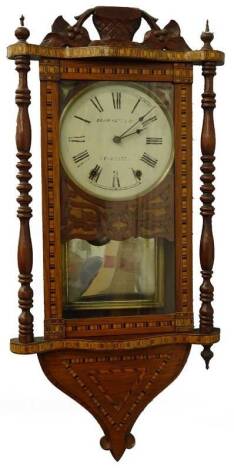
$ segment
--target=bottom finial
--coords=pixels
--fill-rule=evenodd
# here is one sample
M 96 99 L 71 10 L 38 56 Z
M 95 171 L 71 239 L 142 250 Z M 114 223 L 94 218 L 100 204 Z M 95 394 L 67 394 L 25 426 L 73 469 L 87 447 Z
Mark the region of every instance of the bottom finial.
M 209 369 L 209 364 L 211 359 L 213 358 L 214 354 L 211 350 L 212 345 L 204 345 L 202 350 L 201 355 L 205 362 L 206 368 L 207 369 Z
M 110 450 L 114 458 L 118 461 L 124 453 L 125 449 L 129 449 L 133 448 L 135 444 L 135 440 L 134 436 L 130 433 L 129 433 L 125 435 L 127 436 L 119 436 L 116 440 L 115 438 L 111 439 L 112 438 L 105 435 L 100 439 L 100 443 L 101 447 L 105 450 Z

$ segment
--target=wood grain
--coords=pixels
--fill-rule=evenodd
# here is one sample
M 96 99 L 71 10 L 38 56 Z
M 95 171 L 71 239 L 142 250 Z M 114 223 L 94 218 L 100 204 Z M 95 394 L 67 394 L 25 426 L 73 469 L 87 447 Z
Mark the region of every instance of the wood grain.
M 98 240 L 104 237 L 113 240 L 125 240 L 131 237 L 141 237 L 148 238 L 161 237 L 170 241 L 174 241 L 174 200 L 173 193 L 174 176 L 172 170 L 159 186 L 149 193 L 142 197 L 128 201 L 114 202 L 102 200 L 88 195 L 80 189 L 61 171 L 61 180 L 62 190 L 64 204 L 61 208 L 61 236 L 63 242 L 75 238 L 90 240 Z
M 213 174 L 215 167 L 214 168 L 215 134 L 213 115 L 213 111 L 215 107 L 215 95 L 213 91 L 213 80 L 215 73 L 215 64 L 208 63 L 203 66 L 202 72 L 205 80 L 204 87 L 204 92 L 202 96 L 202 106 L 204 113 L 203 124 L 201 138 L 202 164 L 201 169 L 202 173 L 201 178 L 202 184 L 201 189 L 202 193 L 201 198 L 202 205 L 201 210 L 203 221 L 202 231 L 200 243 L 200 258 L 203 281 L 200 290 L 201 295 L 200 322 L 200 328 L 202 332 L 208 332 L 212 330 L 213 326 L 213 309 L 212 305 L 213 295 L 213 286 L 211 282 L 213 264 L 214 262 L 214 243 L 212 227 L 212 218 L 214 214 L 214 209 L 213 205 L 214 197 L 213 193 L 214 189 L 213 183 L 215 178 Z
M 29 160 L 31 156 L 30 150 L 31 144 L 31 128 L 28 110 L 30 103 L 30 93 L 27 82 L 27 75 L 30 68 L 30 60 L 26 57 L 17 57 L 15 62 L 17 71 L 19 75 L 19 83 L 16 92 L 16 103 L 18 106 L 18 110 L 16 134 L 17 157 L 18 159 L 17 168 L 19 171 L 17 175 L 19 182 L 17 188 L 19 192 L 17 199 L 19 206 L 17 213 L 20 223 L 20 229 L 18 245 L 18 257 L 19 279 L 21 286 L 18 292 L 19 304 L 21 311 L 19 318 L 19 340 L 24 343 L 33 342 L 33 317 L 30 310 L 33 304 L 33 292 L 31 287 L 32 277 L 31 270 L 32 272 L 33 255 L 29 221 L 32 215 L 30 204 L 32 200 L 30 193 L 32 187 L 29 182 L 31 178 L 31 164 Z
M 109 449 L 116 460 L 120 459 L 126 448 L 131 447 L 129 439 L 133 445 L 133 439 L 128 436 L 138 416 L 150 401 L 176 378 L 183 368 L 190 351 L 190 344 L 158 346 L 141 350 L 122 353 L 118 351 L 106 353 L 100 352 L 85 352 L 70 350 L 51 352 L 38 355 L 41 366 L 46 376 L 54 385 L 86 408 L 94 416 L 101 426 L 105 435 L 105 441 L 104 448 Z
M 135 442 L 131 430 L 138 416 L 151 400 L 175 379 L 184 367 L 192 344 L 204 345 L 202 354 L 207 366 L 213 354 L 209 349 L 212 344 L 219 341 L 221 331 L 213 327 L 213 288 L 211 280 L 214 257 L 214 247 L 212 230 L 215 133 L 213 118 L 215 99 L 213 88 L 214 66 L 224 64 L 224 54 L 211 48 L 212 35 L 207 27 L 201 38 L 205 44 L 200 51 L 191 51 L 181 36 L 178 24 L 172 20 L 162 30 L 157 24 L 157 20 L 140 9 L 98 7 L 87 10 L 76 18 L 76 24 L 72 27 L 60 16 L 56 20 L 42 45 L 26 44 L 29 33 L 21 16 L 21 25 L 16 31 L 17 43 L 8 47 L 8 58 L 16 60 L 16 68 L 19 74 L 19 85 L 15 95 L 18 108 L 16 140 L 18 153 L 19 205 L 20 232 L 18 254 L 20 288 L 19 293 L 19 304 L 21 308 L 19 338 L 11 340 L 11 351 L 18 354 L 37 354 L 44 373 L 55 386 L 89 410 L 105 431 L 100 443 L 103 448 L 110 451 L 116 460 L 120 459 L 126 448 L 132 448 Z M 172 83 L 174 90 L 174 119 L 175 173 L 169 174 L 162 185 L 145 198 L 123 205 L 100 203 L 74 188 L 60 170 L 59 142 L 60 96 L 60 84 L 62 80 L 80 81 L 113 80 Z M 176 308 L 168 314 L 154 310 L 124 312 L 91 318 L 87 309 L 83 319 L 63 319 L 61 243 L 65 240 L 76 237 L 92 240 L 100 235 L 114 239 L 140 235 L 146 237 L 164 236 L 166 243 L 176 239 L 175 269 L 176 283 Z M 45 303 L 45 332 L 42 338 L 33 338 L 32 296 L 32 248 L 29 222 L 31 215 L 30 155 L 31 131 L 28 109 L 31 97 L 27 82 L 30 60 L 40 60 L 41 100 L 44 281 Z M 200 255 L 203 281 L 201 289 L 200 330 L 193 329 L 192 293 L 192 68 L 195 64 L 202 65 L 205 82 L 202 104 L 204 115 L 201 141 L 202 157 L 202 208 L 203 226 L 201 238 Z M 90 15 L 94 22 L 101 39 L 92 43 L 83 24 Z M 146 20 L 150 28 L 141 44 L 132 42 L 134 34 L 139 27 L 142 19 Z M 61 209 L 61 192 L 70 205 L 67 220 Z M 139 232 L 134 231 L 136 216 Z M 175 196 L 167 198 L 169 189 Z
M 43 72 L 41 84 L 42 122 L 43 225 L 44 230 L 45 302 L 45 333 L 47 338 L 61 338 L 65 335 L 80 334 L 73 327 L 70 331 L 70 320 L 62 321 L 62 297 L 60 227 L 62 240 L 77 237 L 89 240 L 96 239 L 100 234 L 114 238 L 121 239 L 122 233 L 126 236 L 135 236 L 132 230 L 137 224 L 131 222 L 132 208 L 136 212 L 140 222 L 137 226 L 142 231 L 141 236 L 165 236 L 170 240 L 174 239 L 173 214 L 174 205 L 173 198 L 164 197 L 168 190 L 167 186 L 173 187 L 171 174 L 159 188 L 146 197 L 141 205 L 139 200 L 126 203 L 123 211 L 123 204 L 103 203 L 99 200 L 95 201 L 79 190 L 61 174 L 62 187 L 67 207 L 71 208 L 67 222 L 62 215 L 60 223 L 60 181 L 58 139 L 59 119 L 59 87 L 60 67 L 64 67 L 64 63 L 60 63 L 53 60 L 47 72 L 51 74 L 47 81 Z M 175 83 L 175 103 L 174 107 L 175 129 L 175 155 L 176 221 L 175 232 L 176 246 L 177 284 L 176 289 L 177 303 L 176 312 L 177 320 L 173 326 L 179 331 L 191 329 L 193 324 L 192 303 L 192 235 L 191 220 L 192 216 L 191 203 L 191 87 L 192 71 L 188 64 L 167 65 L 169 71 L 173 68 L 173 75 Z M 135 81 L 144 79 L 144 68 L 132 63 L 131 67 L 123 67 L 122 78 L 126 77 L 135 69 Z M 102 64 L 102 70 L 108 80 L 116 80 L 115 71 L 121 66 L 117 65 Z M 141 312 L 145 315 L 137 315 L 132 312 L 132 322 L 147 322 L 147 312 Z M 74 61 L 74 71 L 69 71 L 71 81 L 77 77 L 77 66 Z M 114 332 L 126 334 L 125 328 L 117 328 L 112 317 Z M 158 217 L 157 204 L 161 205 L 166 215 Z M 89 63 L 83 62 L 81 73 L 87 73 Z M 151 226 L 145 229 L 144 222 L 144 216 L 150 221 Z M 152 213 L 150 217 L 146 217 L 145 210 L 148 206 Z M 106 324 L 106 317 L 99 318 L 99 325 Z M 89 335 L 94 335 L 96 331 L 89 327 Z M 156 82 L 161 79 L 157 75 L 151 79 Z M 128 328 L 128 333 L 135 333 L 135 328 Z M 160 202 L 160 187 L 164 200 Z M 149 205 L 145 207 L 145 199 L 149 201 Z M 108 74 L 104 73 L 107 68 Z M 41 66 L 45 65 L 43 60 Z
M 210 334 L 201 334 L 199 330 L 194 329 L 186 332 L 160 334 L 160 333 L 144 335 L 138 333 L 135 335 L 130 335 L 115 337 L 107 337 L 103 336 L 99 338 L 87 338 L 55 339 L 47 340 L 42 337 L 37 337 L 33 343 L 25 344 L 20 343 L 17 338 L 11 340 L 11 351 L 18 354 L 27 354 L 42 353 L 52 351 L 68 349 L 102 351 L 119 350 L 133 350 L 141 348 L 146 348 L 154 346 L 169 344 L 186 344 L 209 345 L 218 342 L 220 337 L 220 329 L 214 328 Z
M 215 131 L 213 113 L 215 106 L 215 94 L 213 90 L 213 81 L 216 71 L 215 63 L 205 63 L 202 68 L 202 73 L 204 77 L 204 92 L 202 96 L 202 106 L 204 113 L 201 137 L 201 148 L 202 154 L 201 159 L 202 163 L 201 170 L 202 173 L 201 178 L 202 184 L 201 188 L 202 194 L 200 199 L 202 203 L 201 209 L 201 213 L 203 220 L 202 230 L 200 242 L 200 256 L 201 272 L 203 281 L 200 287 L 200 297 L 201 301 L 200 314 L 200 328 L 201 332 L 210 332 L 213 328 L 213 316 L 214 312 L 212 304 L 214 289 L 211 280 L 213 272 L 214 256 L 214 242 L 212 226 L 212 218 L 214 214 L 214 197 L 213 193 L 215 189 L 213 183 L 215 179 L 214 174 L 215 169 L 214 164 L 215 159 L 214 155 L 215 149 Z M 204 345 L 201 355 L 205 362 L 207 370 L 209 368 L 209 364 L 214 354 L 211 350 L 211 346 Z M 209 36 L 209 32 L 205 33 Z
M 42 58 L 57 59 L 110 58 L 118 59 L 123 58 L 131 59 L 154 62 L 179 63 L 188 63 L 196 65 L 201 65 L 205 62 L 211 61 L 219 65 L 223 65 L 225 56 L 223 52 L 216 50 L 209 51 L 199 50 L 182 52 L 174 51 L 163 51 L 148 47 L 138 47 L 133 45 L 129 46 L 108 46 L 104 45 L 98 46 L 96 45 L 84 47 L 72 47 L 68 48 L 60 47 L 53 47 L 41 46 L 33 44 L 21 44 L 17 43 L 7 47 L 7 57 L 10 59 L 14 59 L 19 55 L 28 56 L 33 60 L 38 60 Z

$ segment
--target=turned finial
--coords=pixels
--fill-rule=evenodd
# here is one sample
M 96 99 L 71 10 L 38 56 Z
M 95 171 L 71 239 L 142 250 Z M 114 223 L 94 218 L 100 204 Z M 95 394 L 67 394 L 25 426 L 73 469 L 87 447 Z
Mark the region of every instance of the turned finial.
M 209 364 L 211 359 L 213 358 L 214 354 L 211 350 L 211 346 L 213 345 L 204 345 L 202 350 L 201 355 L 205 362 L 206 367 L 207 371 L 209 368 Z
M 26 41 L 30 35 L 30 31 L 24 26 L 24 22 L 25 18 L 23 15 L 21 15 L 20 20 L 20 26 L 16 29 L 15 34 L 15 35 L 19 42 L 26 42 Z
M 206 27 L 204 32 L 202 32 L 201 37 L 201 39 L 204 43 L 203 48 L 202 46 L 201 50 L 212 50 L 211 42 L 212 42 L 214 38 L 214 34 L 211 32 L 210 31 L 209 26 L 209 22 L 207 19 L 206 23 Z
M 22 14 L 20 18 L 20 22 L 21 26 L 24 26 L 24 22 L 25 18 L 23 14 Z

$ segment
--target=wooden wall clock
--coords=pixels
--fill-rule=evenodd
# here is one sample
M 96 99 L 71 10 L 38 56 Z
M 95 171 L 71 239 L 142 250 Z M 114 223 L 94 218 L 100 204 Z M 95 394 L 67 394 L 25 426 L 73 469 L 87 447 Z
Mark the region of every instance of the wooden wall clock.
M 72 27 L 60 16 L 54 22 L 52 29 L 39 46 L 27 43 L 29 32 L 21 17 L 21 25 L 15 32 L 18 42 L 8 47 L 8 57 L 15 60 L 20 79 L 15 99 L 19 109 L 16 132 L 20 231 L 18 257 L 20 287 L 19 292 L 19 338 L 11 340 L 11 351 L 20 354 L 37 354 L 44 373 L 53 384 L 88 409 L 100 424 L 104 432 L 100 445 L 109 450 L 118 461 L 126 449 L 135 445 L 131 429 L 138 416 L 147 404 L 176 378 L 185 365 L 192 344 L 203 345 L 202 355 L 208 368 L 212 356 L 211 345 L 219 340 L 220 331 L 213 326 L 213 287 L 211 281 L 214 253 L 212 229 L 215 134 L 213 116 L 215 101 L 213 82 L 216 66 L 224 64 L 224 53 L 212 49 L 211 42 L 213 38 L 208 26 L 201 36 L 203 48 L 192 51 L 180 34 L 180 26 L 173 20 L 161 30 L 154 18 L 142 10 L 132 8 L 98 7 L 79 15 Z M 30 153 L 31 135 L 29 115 L 30 93 L 26 82 L 31 60 L 39 60 L 41 91 L 41 120 L 45 323 L 44 338 L 34 338 L 32 308 L 32 248 L 29 223 L 31 216 Z M 201 65 L 204 78 L 202 101 L 204 115 L 201 139 L 202 160 L 201 213 L 203 220 L 200 249 L 202 283 L 200 288 L 201 304 L 199 329 L 194 328 L 192 293 L 192 93 L 193 65 Z M 131 41 L 143 18 L 149 24 L 149 29 L 141 44 Z M 93 42 L 83 24 L 91 16 L 101 39 Z

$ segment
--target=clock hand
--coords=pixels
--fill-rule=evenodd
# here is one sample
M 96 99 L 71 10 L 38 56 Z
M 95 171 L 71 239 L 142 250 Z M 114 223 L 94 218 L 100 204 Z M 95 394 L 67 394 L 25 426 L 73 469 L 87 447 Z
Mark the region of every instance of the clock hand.
M 139 118 L 139 121 L 143 121 L 143 120 L 152 110 L 156 108 L 156 106 L 154 106 L 149 110 L 147 111 L 149 112 L 147 112 L 142 116 Z
M 133 124 L 119 136 L 118 135 L 119 139 L 122 139 L 124 135 L 128 132 L 134 127 L 138 124 L 136 123 L 143 121 L 146 116 L 154 109 L 157 107 L 155 106 L 154 106 L 143 115 L 139 117 L 137 121 Z
M 125 134 L 121 139 L 121 140 L 125 138 L 134 134 L 139 134 L 146 129 L 143 129 L 145 128 L 141 129 L 138 129 L 135 131 L 128 134 Z
M 134 134 L 139 134 L 146 129 L 144 129 L 144 128 L 142 129 L 137 129 L 136 131 L 126 134 L 123 136 L 122 137 L 118 136 L 114 136 L 113 141 L 115 143 L 120 143 L 122 140 L 123 139 Z

